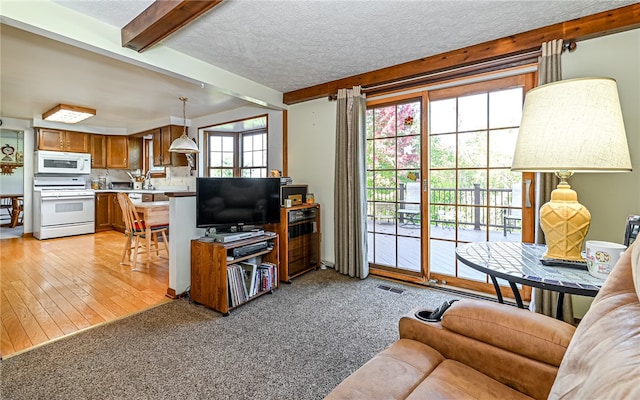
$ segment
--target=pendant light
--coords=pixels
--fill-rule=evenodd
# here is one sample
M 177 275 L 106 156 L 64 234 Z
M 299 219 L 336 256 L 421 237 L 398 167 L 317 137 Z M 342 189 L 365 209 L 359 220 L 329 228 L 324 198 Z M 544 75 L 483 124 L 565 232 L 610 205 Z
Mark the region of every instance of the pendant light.
M 183 102 L 183 132 L 181 136 L 172 142 L 169 151 L 178 153 L 189 154 L 200 153 L 197 144 L 193 140 L 189 138 L 187 134 L 186 117 L 186 103 L 188 100 L 188 98 L 182 96 L 178 98 Z

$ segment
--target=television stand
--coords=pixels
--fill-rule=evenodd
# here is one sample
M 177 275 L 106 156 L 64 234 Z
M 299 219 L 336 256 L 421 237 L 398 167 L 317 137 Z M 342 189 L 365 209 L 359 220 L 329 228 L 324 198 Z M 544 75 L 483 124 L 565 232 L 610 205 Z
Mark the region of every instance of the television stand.
M 191 240 L 191 284 L 190 289 L 191 299 L 198 304 L 202 304 L 227 316 L 231 310 L 264 294 L 270 293 L 279 287 L 278 278 L 279 254 L 279 236 L 260 235 L 261 236 L 235 242 L 227 243 L 208 242 L 197 239 Z M 260 279 L 256 279 L 257 286 L 251 291 L 251 280 L 246 281 L 247 274 L 238 274 L 238 268 L 244 268 L 247 264 L 256 267 L 251 269 L 257 274 L 260 270 Z M 268 243 L 268 248 L 258 248 L 253 252 L 233 257 L 234 250 L 248 247 L 264 241 Z

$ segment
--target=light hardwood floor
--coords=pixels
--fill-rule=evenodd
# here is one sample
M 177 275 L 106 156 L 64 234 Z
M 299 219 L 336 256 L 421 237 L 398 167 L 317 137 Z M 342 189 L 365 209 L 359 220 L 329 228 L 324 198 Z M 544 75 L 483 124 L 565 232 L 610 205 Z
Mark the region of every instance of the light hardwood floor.
M 129 265 L 119 265 L 126 237 L 117 231 L 106 231 L 95 234 L 45 240 L 41 241 L 30 237 L 0 240 L 0 354 L 3 358 L 76 332 L 144 310 L 170 300 L 165 296 L 168 285 L 168 259 L 152 256 L 150 267 L 142 272 L 132 272 Z

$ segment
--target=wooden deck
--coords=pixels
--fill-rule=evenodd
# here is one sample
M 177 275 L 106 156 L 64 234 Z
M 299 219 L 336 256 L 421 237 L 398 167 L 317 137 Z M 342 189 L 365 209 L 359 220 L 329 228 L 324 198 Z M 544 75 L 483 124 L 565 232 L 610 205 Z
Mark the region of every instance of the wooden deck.
M 143 272 L 132 272 L 130 266 L 119 264 L 125 238 L 123 234 L 115 231 L 106 231 L 95 234 L 45 240 L 41 241 L 31 237 L 4 239 L 0 240 L 0 279 L 1 285 L 0 308 L 0 356 L 5 357 L 100 324 L 144 310 L 170 300 L 165 296 L 168 285 L 168 258 L 153 258 L 149 268 Z
M 420 270 L 421 244 L 419 225 L 413 225 L 409 223 L 400 223 L 393 221 L 373 224 L 369 221 L 369 231 L 373 230 L 375 234 L 369 233 L 369 261 L 377 264 L 389 266 L 416 272 Z M 508 232 L 505 237 L 503 230 L 492 230 L 487 234 L 487 230 L 461 229 L 457 231 L 452 228 L 430 225 L 429 264 L 431 272 L 456 276 L 456 266 L 457 262 L 455 257 L 456 233 L 458 242 L 501 241 L 521 242 L 521 231 Z M 486 275 L 459 263 L 457 276 L 486 282 Z

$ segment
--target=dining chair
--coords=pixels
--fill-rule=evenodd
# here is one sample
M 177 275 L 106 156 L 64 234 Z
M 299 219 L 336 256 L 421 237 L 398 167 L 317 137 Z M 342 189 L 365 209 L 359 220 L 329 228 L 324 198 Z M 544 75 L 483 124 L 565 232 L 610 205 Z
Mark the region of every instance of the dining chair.
M 145 221 L 140 218 L 133 202 L 126 193 L 121 192 L 117 194 L 117 198 L 122 211 L 123 217 L 125 224 L 125 233 L 127 240 L 124 247 L 120 264 L 125 265 L 125 259 L 133 262 L 132 266 L 132 270 L 137 271 L 141 271 L 136 269 L 138 255 L 146 254 L 146 267 L 149 267 L 149 254 L 154 253 L 159 257 L 159 251 L 158 234 L 162 235 L 162 239 L 167 256 L 169 257 L 168 241 L 166 233 L 168 229 L 168 225 L 154 226 L 146 226 Z M 146 239 L 149 234 L 150 242 Z M 133 255 L 130 254 L 133 249 Z
M 3 225 L 10 225 L 12 218 L 12 199 L 9 197 L 2 197 L 0 200 L 0 223 Z
M 12 199 L 11 223 L 9 227 L 14 228 L 19 225 L 23 225 L 24 197 L 16 197 Z

